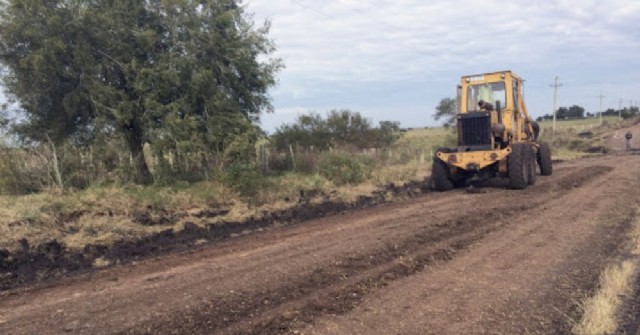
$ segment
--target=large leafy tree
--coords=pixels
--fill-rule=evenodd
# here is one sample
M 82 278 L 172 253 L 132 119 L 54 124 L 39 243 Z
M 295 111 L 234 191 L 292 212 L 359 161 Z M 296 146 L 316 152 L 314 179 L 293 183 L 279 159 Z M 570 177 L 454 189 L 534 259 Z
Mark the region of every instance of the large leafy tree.
M 270 57 L 276 48 L 268 38 L 269 24 L 255 28 L 250 15 L 233 0 L 4 0 L 0 20 L 0 59 L 5 67 L 4 85 L 8 94 L 18 103 L 25 120 L 16 128 L 25 138 L 40 141 L 46 137 L 58 142 L 70 140 L 80 144 L 87 143 L 104 132 L 118 135 L 127 145 L 135 161 L 137 181 L 150 182 L 150 174 L 143 155 L 143 146 L 146 141 L 169 150 L 187 147 L 220 156 L 245 133 L 256 134 L 255 124 L 261 113 L 272 109 L 267 90 L 275 84 L 275 75 L 282 66 L 281 61 Z

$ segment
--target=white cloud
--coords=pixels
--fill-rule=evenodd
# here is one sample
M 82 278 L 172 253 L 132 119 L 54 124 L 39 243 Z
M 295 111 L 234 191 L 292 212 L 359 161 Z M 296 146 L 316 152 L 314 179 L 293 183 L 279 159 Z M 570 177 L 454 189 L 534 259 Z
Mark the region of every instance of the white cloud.
M 256 14 L 256 18 L 271 18 L 273 26 L 271 34 L 287 67 L 281 74 L 280 85 L 273 93 L 277 112 L 297 106 L 329 109 L 345 103 L 350 95 L 349 106 L 361 106 L 384 115 L 385 106 L 370 104 L 374 100 L 369 92 L 385 92 L 385 87 L 405 92 L 401 99 L 384 102 L 390 120 L 399 108 L 426 104 L 424 110 L 431 111 L 443 95 L 451 95 L 460 75 L 510 68 L 524 76 L 534 89 L 532 103 L 542 106 L 549 92 L 548 84 L 556 74 L 573 81 L 574 96 L 564 96 L 573 103 L 587 106 L 591 101 L 580 101 L 580 87 L 602 86 L 612 90 L 638 92 L 639 74 L 627 73 L 640 65 L 636 55 L 640 53 L 640 27 L 635 19 L 640 13 L 640 0 L 565 0 L 546 2 L 484 0 L 432 1 L 406 0 L 384 1 L 329 0 L 325 1 L 303 0 L 251 0 L 246 9 Z M 617 81 L 610 74 L 617 71 L 625 74 L 626 82 Z M 390 99 L 396 92 L 387 92 Z M 416 119 L 423 119 L 423 115 L 416 115 Z

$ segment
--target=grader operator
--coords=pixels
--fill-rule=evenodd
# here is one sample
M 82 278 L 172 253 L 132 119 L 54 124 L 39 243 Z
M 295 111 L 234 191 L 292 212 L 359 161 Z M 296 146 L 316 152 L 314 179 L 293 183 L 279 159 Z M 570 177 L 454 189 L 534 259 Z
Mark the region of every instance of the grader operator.
M 526 108 L 522 93 L 522 79 L 510 70 L 477 75 L 463 76 L 457 88 L 457 101 L 456 122 L 458 141 L 456 149 L 441 148 L 437 150 L 433 158 L 432 175 L 433 186 L 436 190 L 445 191 L 457 186 L 463 186 L 470 179 L 486 179 L 497 176 L 508 178 L 511 188 L 522 189 L 535 183 L 538 165 L 542 176 L 552 175 L 551 153 L 549 144 L 538 142 L 539 125 L 531 119 Z

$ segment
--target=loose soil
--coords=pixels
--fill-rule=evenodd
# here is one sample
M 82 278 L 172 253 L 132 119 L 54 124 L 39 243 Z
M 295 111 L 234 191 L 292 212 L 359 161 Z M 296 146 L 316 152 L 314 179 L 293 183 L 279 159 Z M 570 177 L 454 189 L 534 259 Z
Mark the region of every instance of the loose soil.
M 208 224 L 202 227 L 190 222 L 184 223 L 184 229 L 177 231 L 170 228 L 140 239 L 119 241 L 110 246 L 88 244 L 81 250 L 72 250 L 55 240 L 33 246 L 25 238 L 19 241 L 20 247 L 16 250 L 0 249 L 0 291 L 18 287 L 38 282 L 55 280 L 62 276 L 76 274 L 93 270 L 94 264 L 98 259 L 108 264 L 124 264 L 151 257 L 188 250 L 278 225 L 290 225 L 354 209 L 361 209 L 389 202 L 393 199 L 411 198 L 430 190 L 425 182 L 411 182 L 401 186 L 389 185 L 369 196 L 361 196 L 353 203 L 331 200 L 329 196 L 316 191 L 302 193 L 297 205 L 282 211 L 267 213 L 258 218 L 251 218 L 242 222 L 223 222 Z M 182 213 L 165 211 L 155 211 L 151 210 L 133 213 L 133 221 L 139 224 L 148 226 L 173 224 L 176 216 L 186 215 Z M 226 214 L 229 210 L 223 209 L 198 212 L 195 217 L 213 217 Z M 61 216 L 58 220 L 71 222 L 76 220 L 86 212 L 73 212 Z M 318 203 L 318 197 L 325 199 Z
M 69 269 L 75 275 L 21 287 L 6 284 L 0 295 L 0 334 L 375 334 L 568 333 L 580 316 L 580 300 L 595 291 L 600 272 L 611 259 L 620 256 L 619 244 L 630 227 L 640 198 L 640 159 L 632 154 L 585 159 L 556 165 L 553 176 L 538 178 L 536 185 L 521 191 L 486 186 L 481 193 L 460 189 L 444 193 L 427 193 L 405 201 L 337 214 L 292 225 L 277 225 L 248 234 L 236 231 L 213 243 L 195 248 L 166 247 L 176 236 L 145 242 L 149 252 L 122 248 L 117 259 L 134 261 L 93 272 Z M 61 253 L 71 260 L 75 257 L 58 250 L 62 247 L 51 243 L 43 253 L 45 258 Z M 155 252 L 173 250 L 161 257 L 148 257 Z
M 619 313 L 619 326 L 616 334 L 640 334 L 640 273 L 635 273 L 635 283 L 633 286 L 634 293 L 630 296 L 624 298 L 624 304 Z M 623 152 L 629 155 L 636 155 L 637 159 L 640 159 L 637 155 L 640 155 L 640 122 L 629 128 L 617 130 L 609 139 L 609 146 L 612 147 L 619 153 Z M 630 130 L 634 136 L 631 142 L 631 150 L 627 150 L 624 140 L 624 135 Z M 626 258 L 636 262 L 640 262 L 640 260 L 633 258 L 628 255 L 622 255 Z

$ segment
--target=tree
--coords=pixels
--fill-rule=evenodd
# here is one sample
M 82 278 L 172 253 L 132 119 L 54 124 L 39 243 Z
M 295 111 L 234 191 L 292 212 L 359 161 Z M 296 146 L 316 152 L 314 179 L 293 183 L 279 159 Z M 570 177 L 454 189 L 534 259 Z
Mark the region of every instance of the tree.
M 281 126 L 276 131 L 272 138 L 276 147 L 281 150 L 287 150 L 289 145 L 301 147 L 307 149 L 325 150 L 338 147 L 354 147 L 359 149 L 377 147 L 382 147 L 390 145 L 398 139 L 399 122 L 385 121 L 380 122 L 379 127 L 374 128 L 369 120 L 365 118 L 359 113 L 346 109 L 329 111 L 325 118 L 314 112 L 304 115 L 300 115 L 294 123 Z
M 576 105 L 574 105 L 568 108 L 566 107 L 561 107 L 557 110 L 556 117 L 560 119 L 571 118 L 584 118 L 585 112 L 584 108 L 580 106 Z
M 444 126 L 447 127 L 451 126 L 455 123 L 456 107 L 456 100 L 451 98 L 443 98 L 436 107 L 436 112 L 434 115 L 434 119 L 437 121 L 444 118 Z
M 346 109 L 340 110 L 331 110 L 327 116 L 326 123 L 331 136 L 329 141 L 332 146 L 351 145 L 361 148 L 365 148 L 371 146 L 370 139 L 368 136 L 372 128 L 371 122 L 359 113 Z
M 268 38 L 269 22 L 256 29 L 249 15 L 233 0 L 46 0 L 6 0 L 2 9 L 0 25 L 0 58 L 8 74 L 4 79 L 6 93 L 17 102 L 26 120 L 15 129 L 25 138 L 41 142 L 45 134 L 57 143 L 70 140 L 80 144 L 89 143 L 101 133 L 117 134 L 127 145 L 135 162 L 136 180 L 143 183 L 151 180 L 142 149 L 145 142 L 161 145 L 167 150 L 177 150 L 181 143 L 194 143 L 195 150 L 210 152 L 220 158 L 242 133 L 252 138 L 260 113 L 272 110 L 267 90 L 275 84 L 275 74 L 283 67 L 280 59 L 269 58 L 276 48 Z
M 320 114 L 312 112 L 308 114 L 299 115 L 296 121 L 291 124 L 286 124 L 276 129 L 272 139 L 276 147 L 281 150 L 287 150 L 290 145 L 301 146 L 307 148 L 314 148 L 320 150 L 325 150 L 329 148 L 331 135 L 327 126 L 326 122 Z
M 585 113 L 585 110 L 582 106 L 574 105 L 570 107 L 560 107 L 556 112 L 556 119 L 580 118 L 588 117 L 592 114 L 588 113 Z M 552 114 L 546 114 L 537 118 L 537 121 L 550 120 L 554 119 Z
M 380 141 L 379 147 L 388 146 L 392 144 L 400 138 L 400 133 L 401 129 L 400 126 L 400 122 L 396 121 L 380 121 L 378 129 Z

